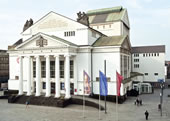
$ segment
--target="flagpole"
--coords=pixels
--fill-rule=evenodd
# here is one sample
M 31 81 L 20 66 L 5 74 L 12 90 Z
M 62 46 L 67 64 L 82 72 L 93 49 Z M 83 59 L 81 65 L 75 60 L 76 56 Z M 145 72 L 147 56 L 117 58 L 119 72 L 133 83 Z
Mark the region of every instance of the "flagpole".
M 117 87 L 117 78 L 116 80 L 116 94 L 117 92 L 116 97 L 116 121 L 118 121 L 118 117 L 117 108 L 117 94 L 118 94 L 117 90 L 118 92 Z
M 118 96 L 116 94 L 116 121 L 118 121 Z
M 100 109 L 102 108 L 100 107 L 100 76 L 99 76 L 99 120 L 101 120 L 101 118 L 100 118 Z M 100 74 L 99 74 L 100 75 Z
M 106 60 L 104 60 L 104 70 L 106 78 L 107 78 L 106 73 Z M 107 111 L 106 104 L 106 94 L 105 97 L 105 114 L 107 113 L 106 109 Z
M 116 97 L 116 121 L 118 121 L 118 83 L 117 70 L 116 72 L 116 94 L 117 92 Z

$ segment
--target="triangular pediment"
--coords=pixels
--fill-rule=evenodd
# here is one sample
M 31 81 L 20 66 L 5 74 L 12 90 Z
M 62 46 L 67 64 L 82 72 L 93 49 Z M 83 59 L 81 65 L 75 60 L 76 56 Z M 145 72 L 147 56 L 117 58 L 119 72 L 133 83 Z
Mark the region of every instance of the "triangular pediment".
M 39 33 L 26 40 L 21 44 L 16 47 L 17 51 L 19 49 L 38 49 L 42 48 L 40 49 L 45 48 L 43 49 L 48 48 L 65 48 L 70 46 L 74 46 L 75 47 L 76 45 L 71 43 L 67 41 L 62 39 L 55 36 L 52 36 L 41 33 Z
M 124 18 L 122 18 L 125 24 L 130 28 L 130 26 L 128 14 L 126 9 L 123 17 Z
M 62 15 L 58 14 L 54 12 L 49 12 L 49 13 L 40 19 L 36 22 L 29 28 L 23 32 L 22 31 L 23 36 L 25 34 L 32 34 L 32 35 L 37 33 L 40 32 L 44 33 L 47 32 L 53 32 L 61 30 L 65 30 L 80 28 L 88 28 L 88 27 L 76 21 Z
M 124 40 L 121 46 L 123 48 L 129 50 L 131 50 L 131 46 L 130 41 L 128 35 Z

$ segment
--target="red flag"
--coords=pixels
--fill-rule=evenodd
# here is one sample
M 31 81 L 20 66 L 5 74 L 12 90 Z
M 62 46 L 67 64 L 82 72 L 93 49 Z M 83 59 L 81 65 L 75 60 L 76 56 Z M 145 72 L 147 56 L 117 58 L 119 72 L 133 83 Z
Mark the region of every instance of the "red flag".
M 123 78 L 116 70 L 116 75 L 117 87 L 117 96 L 120 96 L 120 91 L 121 83 L 123 79 Z

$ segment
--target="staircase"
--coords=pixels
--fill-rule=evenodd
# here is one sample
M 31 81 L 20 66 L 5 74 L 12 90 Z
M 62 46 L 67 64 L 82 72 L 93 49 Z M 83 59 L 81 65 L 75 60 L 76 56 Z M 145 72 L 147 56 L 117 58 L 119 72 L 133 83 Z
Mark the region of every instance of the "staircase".
M 29 103 L 29 104 L 34 105 L 41 105 L 46 106 L 61 107 L 65 107 L 71 103 L 71 99 L 67 99 L 55 98 L 51 96 L 52 97 L 37 96 L 39 97 L 35 96 L 30 96 L 20 95 L 22 96 L 12 95 L 14 96 L 10 96 L 8 99 L 8 103 L 14 103 L 21 104 L 25 104 L 27 100 Z
M 29 104 L 34 105 L 50 106 L 55 107 L 61 107 L 63 108 L 71 104 L 74 104 L 83 105 L 83 101 L 82 97 L 76 96 L 72 96 L 72 98 L 68 99 L 63 98 L 65 97 L 56 98 L 52 97 L 54 96 L 49 97 L 39 96 L 35 96 L 31 95 L 33 96 L 19 95 L 21 96 L 17 95 L 13 95 L 8 97 L 8 103 L 10 103 L 25 104 L 28 100 Z M 99 107 L 98 101 L 97 103 L 95 99 L 92 99 L 90 100 L 86 98 L 85 102 L 86 106 L 90 106 L 98 109 Z M 99 106 L 102 107 L 99 109 L 104 110 L 104 107 L 103 106 Z

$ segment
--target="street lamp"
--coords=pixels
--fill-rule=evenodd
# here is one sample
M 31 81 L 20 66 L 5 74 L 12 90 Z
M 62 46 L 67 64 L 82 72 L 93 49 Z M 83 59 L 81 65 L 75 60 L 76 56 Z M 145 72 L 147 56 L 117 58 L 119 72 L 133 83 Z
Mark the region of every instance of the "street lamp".
M 160 93 L 160 114 L 162 117 L 162 93 Z
M 161 86 L 160 99 L 160 114 L 162 117 L 162 109 L 163 97 L 163 90 L 164 86 L 163 81 L 160 86 Z

